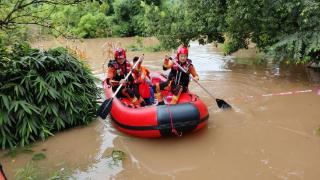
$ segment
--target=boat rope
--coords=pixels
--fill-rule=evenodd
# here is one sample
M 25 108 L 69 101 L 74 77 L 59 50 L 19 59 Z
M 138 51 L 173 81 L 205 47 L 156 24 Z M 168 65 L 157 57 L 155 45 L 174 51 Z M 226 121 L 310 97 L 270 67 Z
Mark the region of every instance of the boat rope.
M 179 133 L 174 126 L 173 120 L 172 113 L 169 108 L 170 104 L 166 104 L 168 105 L 165 105 L 170 117 L 171 132 L 177 136 L 180 137 L 182 136 L 182 132 Z

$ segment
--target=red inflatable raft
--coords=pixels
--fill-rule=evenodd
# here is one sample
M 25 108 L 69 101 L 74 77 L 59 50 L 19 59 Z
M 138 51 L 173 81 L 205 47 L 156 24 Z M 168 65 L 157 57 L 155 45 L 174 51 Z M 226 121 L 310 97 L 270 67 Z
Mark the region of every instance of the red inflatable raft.
M 182 93 L 178 102 L 178 104 L 172 105 L 167 104 L 158 106 L 154 105 L 146 106 L 147 107 L 134 108 L 128 107 L 126 103 L 129 100 L 114 98 L 110 114 L 113 124 L 120 131 L 135 136 L 149 138 L 163 137 L 168 136 L 185 134 L 186 133 L 196 131 L 204 127 L 207 123 L 209 115 L 207 107 L 200 99 L 197 95 L 187 92 L 189 93 Z M 112 97 L 113 93 L 111 86 L 104 81 L 103 85 L 107 99 Z M 165 95 L 169 103 L 171 93 L 164 91 L 161 93 Z M 156 80 L 164 80 L 158 77 L 153 77 L 153 82 Z
M 0 163 L 0 180 L 7 180 L 7 179 L 2 169 L 2 165 Z

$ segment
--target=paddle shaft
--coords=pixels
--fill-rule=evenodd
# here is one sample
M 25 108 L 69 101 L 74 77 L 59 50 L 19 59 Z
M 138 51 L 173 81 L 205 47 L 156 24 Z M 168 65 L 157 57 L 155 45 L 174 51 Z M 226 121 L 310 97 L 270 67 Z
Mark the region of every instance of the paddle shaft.
M 142 59 L 140 56 L 138 60 L 131 69 L 129 73 L 128 73 L 124 79 L 126 82 L 129 76 L 130 76 L 132 72 L 136 67 L 138 64 Z M 123 85 L 123 83 L 120 83 L 119 87 L 117 88 L 112 97 L 113 99 L 115 97 L 120 90 Z
M 120 90 L 123 85 L 123 83 L 120 83 L 120 84 L 112 96 L 112 97 L 104 101 L 100 107 L 99 108 L 97 112 L 97 115 L 101 117 L 103 119 L 105 119 L 110 112 L 111 111 L 112 103 L 112 102 L 114 98 Z M 136 63 L 134 65 L 127 75 L 126 75 L 124 79 L 126 82 L 129 76 L 130 76 L 132 72 L 136 67 L 141 60 L 142 60 L 141 56 Z M 126 66 L 125 68 L 127 68 Z
M 198 84 L 202 89 L 214 99 L 216 99 L 210 92 L 197 81 L 193 76 L 189 74 L 189 75 L 192 79 L 192 80 Z M 179 68 L 180 69 L 185 73 L 187 74 L 187 72 L 180 64 L 173 60 L 172 60 L 174 64 L 178 66 Z

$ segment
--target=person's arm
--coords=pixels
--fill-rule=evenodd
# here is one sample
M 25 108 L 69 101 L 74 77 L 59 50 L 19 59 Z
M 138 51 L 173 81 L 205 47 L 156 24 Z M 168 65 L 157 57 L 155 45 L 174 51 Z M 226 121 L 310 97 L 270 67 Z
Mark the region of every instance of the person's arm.
M 198 74 L 195 69 L 193 65 L 191 65 L 189 69 L 189 70 L 191 74 L 194 78 L 195 80 L 199 81 L 199 77 Z
M 115 72 L 115 68 L 113 67 L 108 67 L 107 72 L 107 84 L 111 85 L 112 86 L 119 85 L 119 82 L 115 80 L 113 80 Z
M 135 71 L 135 70 L 131 68 L 133 68 L 133 64 L 129 63 L 131 62 L 125 62 L 129 64 L 126 65 L 127 70 L 127 74 L 128 73 L 132 70 L 132 72 L 128 77 L 128 78 L 125 82 L 124 79 L 120 80 L 121 83 L 121 80 L 124 86 L 129 85 L 131 85 L 135 83 L 134 80 L 135 82 L 135 80 L 132 73 Z M 128 67 L 129 65 L 129 69 Z
M 163 63 L 163 70 L 165 70 L 170 69 L 173 65 L 175 63 L 172 62 L 172 58 L 166 55 Z
M 146 68 L 142 66 L 142 74 L 144 74 L 144 78 L 143 76 L 144 81 L 145 81 L 149 84 L 151 85 L 150 71 Z
M 150 79 L 150 72 L 147 68 L 143 67 L 144 68 L 146 77 Z

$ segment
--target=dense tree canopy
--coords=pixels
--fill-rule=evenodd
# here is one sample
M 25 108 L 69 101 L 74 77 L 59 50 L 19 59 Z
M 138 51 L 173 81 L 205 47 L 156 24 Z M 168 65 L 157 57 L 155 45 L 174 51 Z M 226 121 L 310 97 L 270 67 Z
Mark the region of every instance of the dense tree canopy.
M 0 3 L 0 11 L 1 9 L 0 18 L 0 29 L 7 29 L 14 28 L 18 25 L 23 24 L 34 24 L 46 26 L 51 26 L 48 24 L 44 24 L 47 19 L 51 12 L 46 8 L 44 8 L 44 5 L 71 5 L 79 3 L 85 0 L 2 0 Z
M 182 43 L 188 44 L 191 40 L 198 40 L 201 44 L 213 42 L 223 43 L 224 50 L 228 55 L 242 48 L 247 48 L 249 43 L 254 42 L 260 51 L 280 59 L 289 59 L 299 63 L 314 60 L 319 61 L 320 46 L 319 42 L 320 18 L 320 2 L 315 0 L 210 0 L 92 0 L 68 0 L 64 1 L 40 0 L 3 0 L 0 4 L 0 38 L 12 41 L 16 37 L 26 37 L 26 26 L 19 26 L 23 24 L 36 24 L 54 29 L 52 32 L 56 35 L 64 34 L 76 37 L 86 38 L 120 36 L 155 36 L 160 40 L 163 47 L 168 48 L 175 48 Z
M 258 48 L 263 51 L 271 54 L 280 59 L 290 59 L 299 62 L 310 60 L 319 60 L 320 36 L 319 32 L 320 28 L 320 2 L 311 0 L 295 0 L 291 1 L 281 0 L 252 0 L 248 1 L 244 1 L 241 3 L 238 1 L 230 2 L 227 17 L 227 32 L 231 39 L 229 44 L 236 44 L 239 46 L 230 46 L 229 52 L 237 51 L 240 48 L 246 47 L 248 40 L 256 43 Z
M 227 54 L 232 53 L 242 48 L 247 48 L 250 42 L 255 43 L 260 50 L 273 56 L 280 60 L 283 59 L 290 59 L 297 63 L 312 60 L 320 61 L 320 36 L 319 32 L 320 28 L 320 2 L 313 0 L 295 0 L 291 1 L 283 0 L 214 0 L 210 1 L 206 0 L 185 0 L 187 1 L 173 2 L 166 8 L 155 6 L 147 6 L 146 18 L 150 28 L 148 28 L 150 34 L 156 34 L 165 46 L 173 47 L 177 44 L 169 42 L 187 42 L 193 39 L 198 39 L 200 43 L 213 42 L 211 41 L 224 42 L 224 49 Z

